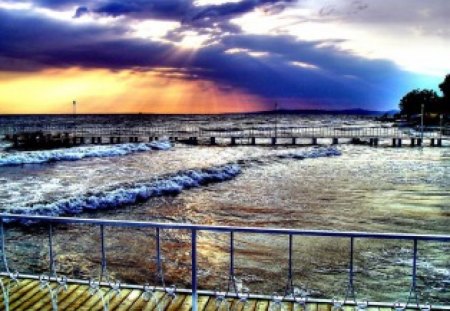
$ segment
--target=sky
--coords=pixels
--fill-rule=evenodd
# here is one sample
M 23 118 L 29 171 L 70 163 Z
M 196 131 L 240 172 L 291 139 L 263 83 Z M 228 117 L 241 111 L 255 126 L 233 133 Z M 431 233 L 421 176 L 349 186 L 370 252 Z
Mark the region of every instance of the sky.
M 0 114 L 33 113 L 72 113 L 72 100 L 77 100 L 77 113 L 222 113 L 288 109 L 323 109 L 334 110 L 358 108 L 383 111 L 397 108 L 399 100 L 407 92 L 416 88 L 432 88 L 439 92 L 438 85 L 450 71 L 450 28 L 448 24 L 450 0 L 128 0 L 0 0 Z

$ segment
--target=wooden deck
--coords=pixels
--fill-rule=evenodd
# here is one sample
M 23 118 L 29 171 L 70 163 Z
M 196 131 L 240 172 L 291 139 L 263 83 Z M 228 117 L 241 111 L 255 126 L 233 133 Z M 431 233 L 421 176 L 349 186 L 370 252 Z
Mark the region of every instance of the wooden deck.
M 114 294 L 110 288 L 101 288 L 104 297 L 111 296 L 108 310 L 155 310 L 159 311 L 168 310 L 181 310 L 186 311 L 191 310 L 191 295 L 177 293 L 174 297 L 163 291 L 155 291 L 151 300 L 145 299 L 144 291 L 136 289 L 122 289 L 118 295 Z M 246 311 L 302 311 L 301 305 L 290 302 L 282 302 L 281 305 L 273 302 L 268 299 L 255 299 L 250 298 L 245 302 L 230 298 L 218 303 L 216 296 L 200 295 L 198 301 L 198 310 L 207 311 L 213 310 Z M 10 310 L 33 310 L 52 311 L 52 307 L 51 296 L 48 288 L 42 288 L 38 280 L 33 280 L 23 279 L 16 286 L 12 287 L 9 298 L 10 304 Z M 96 310 L 100 311 L 104 310 L 101 295 L 97 294 L 91 294 L 87 285 L 71 284 L 67 286 L 67 290 L 60 291 L 58 295 L 58 310 Z M 306 311 L 331 311 L 333 306 L 329 303 L 317 303 L 307 302 Z M 392 311 L 391 307 L 370 307 L 366 311 Z M 3 295 L 0 295 L 0 310 L 6 310 L 4 304 Z M 353 306 L 344 306 L 342 311 L 353 311 L 357 309 Z M 51 288 L 56 288 L 56 283 L 50 283 Z

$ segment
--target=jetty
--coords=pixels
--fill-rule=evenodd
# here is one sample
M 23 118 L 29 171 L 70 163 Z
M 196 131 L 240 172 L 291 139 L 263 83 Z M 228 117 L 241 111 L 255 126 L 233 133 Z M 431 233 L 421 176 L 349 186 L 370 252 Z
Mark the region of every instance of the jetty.
M 0 223 L 1 245 L 3 268 L 0 274 L 1 286 L 3 294 L 0 300 L 1 307 L 5 310 L 143 310 L 273 310 L 331 311 L 361 311 L 450 310 L 450 305 L 430 305 L 420 299 L 418 284 L 418 274 L 419 246 L 428 243 L 450 243 L 450 235 L 432 235 L 395 233 L 349 232 L 220 226 L 115 220 L 0 214 Z M 156 276 L 163 280 L 163 267 L 164 257 L 161 250 L 161 232 L 168 230 L 184 232 L 189 238 L 189 249 L 190 266 L 182 266 L 190 276 L 188 288 L 179 288 L 175 285 L 137 284 L 123 284 L 119 280 L 109 278 L 105 229 L 126 228 L 133 230 L 154 230 L 154 235 Z M 356 269 L 354 259 L 357 252 L 355 241 L 369 239 L 409 242 L 411 262 L 410 270 L 409 295 L 403 300 L 385 302 L 367 301 L 357 295 L 358 290 Z M 294 250 L 294 238 L 319 237 L 331 239 L 343 239 L 348 241 L 347 283 L 338 298 L 320 299 L 296 292 L 294 285 L 296 283 L 293 264 Z M 277 293 L 256 294 L 243 290 L 236 285 L 235 235 L 263 235 L 269 239 L 274 236 L 285 237 L 287 260 L 277 264 L 286 266 L 285 285 Z M 99 250 L 100 260 L 99 267 L 100 275 L 93 279 L 74 279 L 68 278 L 54 267 L 56 259 L 54 240 L 55 231 L 74 225 L 79 226 L 89 226 L 98 230 Z M 13 222 L 35 224 L 48 229 L 48 270 L 35 274 L 22 274 L 9 269 L 10 253 L 5 251 L 10 243 L 7 232 Z M 203 289 L 197 288 L 201 269 L 199 262 L 199 236 L 208 233 L 219 233 L 228 236 L 228 252 L 229 262 L 227 284 L 219 290 Z M 173 252 L 180 251 L 176 249 L 169 249 Z
M 266 145 L 270 146 L 279 145 L 308 145 L 350 143 L 365 144 L 372 146 L 386 145 L 396 147 L 408 146 L 415 147 L 442 147 L 444 142 L 450 142 L 450 128 L 443 127 L 407 128 L 384 126 L 364 126 L 340 125 L 338 126 L 309 126 L 287 127 L 271 126 L 228 128 L 216 128 L 212 126 L 146 127 L 106 127 L 82 126 L 78 127 L 62 126 L 30 126 L 0 127 L 0 135 L 2 135 L 16 147 L 21 148 L 41 148 L 64 147 L 88 144 L 111 144 L 148 142 L 164 138 L 173 141 L 196 145 Z

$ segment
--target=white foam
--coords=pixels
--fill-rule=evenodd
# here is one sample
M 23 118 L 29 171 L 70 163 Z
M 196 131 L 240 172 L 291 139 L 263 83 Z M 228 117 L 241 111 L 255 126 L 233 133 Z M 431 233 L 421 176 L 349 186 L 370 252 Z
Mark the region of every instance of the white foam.
M 176 195 L 186 189 L 197 187 L 211 183 L 220 182 L 232 179 L 241 172 L 241 167 L 236 164 L 228 165 L 197 170 L 192 170 L 182 171 L 176 174 L 160 179 L 145 183 L 138 183 L 128 186 L 123 186 L 112 190 L 78 196 L 64 199 L 51 203 L 39 204 L 29 207 L 12 208 L 7 210 L 9 213 L 27 215 L 43 215 L 48 216 L 71 215 L 79 214 L 84 211 L 115 208 L 126 205 L 130 205 L 145 201 L 153 197 L 168 195 Z
M 172 147 L 169 141 L 159 141 L 157 142 L 131 144 L 133 143 L 101 146 L 76 147 L 64 149 L 26 152 L 19 152 L 11 154 L 4 154 L 0 155 L 0 166 L 14 166 L 28 164 L 38 164 L 59 161 L 76 161 L 85 158 L 125 156 L 132 153 L 143 152 L 153 150 L 166 150 Z

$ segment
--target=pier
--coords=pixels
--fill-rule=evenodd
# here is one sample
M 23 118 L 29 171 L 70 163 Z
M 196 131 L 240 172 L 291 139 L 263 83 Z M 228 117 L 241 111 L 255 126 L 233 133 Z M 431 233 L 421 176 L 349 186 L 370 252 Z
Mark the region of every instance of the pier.
M 1 304 L 5 310 L 187 310 L 254 310 L 361 311 L 450 310 L 448 305 L 430 305 L 421 300 L 418 287 L 418 274 L 419 246 L 428 243 L 450 243 L 450 235 L 434 235 L 357 232 L 348 232 L 219 226 L 115 220 L 108 220 L 0 214 L 0 222 L 1 244 L 3 269 L 1 273 L 2 297 Z M 404 300 L 381 302 L 367 301 L 358 296 L 357 276 L 354 258 L 358 250 L 354 241 L 366 239 L 403 241 L 409 243 L 411 261 L 408 290 L 409 294 Z M 319 237 L 331 239 L 343 239 L 348 241 L 347 284 L 337 298 L 316 298 L 294 291 L 296 282 L 293 265 L 294 247 L 294 238 Z M 277 263 L 286 267 L 284 286 L 274 293 L 256 294 L 239 289 L 236 283 L 235 235 L 253 235 L 260 234 L 269 239 L 274 236 L 284 237 L 286 241 L 287 262 Z M 154 230 L 156 277 L 161 279 L 161 284 L 121 284 L 120 280 L 109 278 L 105 229 L 121 228 Z M 69 279 L 55 268 L 56 258 L 54 240 L 55 231 L 73 225 L 89 226 L 98 229 L 99 249 L 100 259 L 98 278 L 84 279 Z M 19 222 L 34 223 L 48 229 L 48 270 L 38 274 L 23 274 L 12 271 L 9 265 L 10 260 L 5 249 L 9 242 L 6 223 Z M 227 275 L 228 282 L 220 289 L 199 288 L 198 283 L 201 270 L 199 263 L 199 236 L 207 233 L 219 233 L 228 236 L 229 246 L 228 252 L 229 264 Z M 188 288 L 179 288 L 175 285 L 164 284 L 164 258 L 161 247 L 161 233 L 167 230 L 184 231 L 190 238 L 189 249 L 190 267 L 180 267 L 189 270 Z M 174 253 L 179 250 L 171 249 Z
M 274 146 L 279 145 L 310 145 L 347 143 L 364 144 L 375 147 L 383 144 L 395 147 L 409 146 L 414 147 L 442 147 L 444 142 L 450 142 L 450 128 L 436 127 L 429 127 L 422 129 L 375 126 L 367 127 L 348 126 L 296 127 L 247 127 L 226 129 L 202 126 L 159 127 L 85 127 L 21 126 L 0 128 L 0 135 L 4 135 L 5 139 L 12 142 L 15 147 L 30 148 L 41 148 L 64 147 L 88 144 L 142 143 L 162 139 L 167 139 L 193 145 L 247 145 L 251 146 L 260 145 Z

